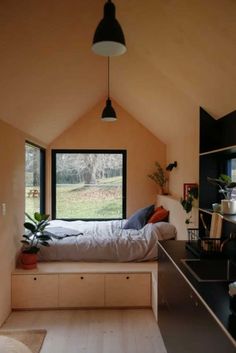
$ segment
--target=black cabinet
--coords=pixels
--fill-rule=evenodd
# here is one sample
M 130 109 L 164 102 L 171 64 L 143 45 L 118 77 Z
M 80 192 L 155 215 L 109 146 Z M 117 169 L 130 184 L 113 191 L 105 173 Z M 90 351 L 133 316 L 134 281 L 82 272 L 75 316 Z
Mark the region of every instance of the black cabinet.
M 219 131 L 216 120 L 202 108 L 200 108 L 200 153 L 202 153 L 210 150 L 214 150 L 218 148 L 219 148 L 220 142 L 220 136 Z
M 219 119 L 215 119 L 208 113 L 202 108 L 200 108 L 200 153 L 203 153 L 219 149 L 226 148 L 226 147 L 236 145 L 236 110 Z
M 211 208 L 212 203 L 219 202 L 223 196 L 218 193 L 219 188 L 207 182 L 207 176 L 214 178 L 218 178 L 222 174 L 229 174 L 229 162 L 231 159 L 236 157 L 236 113 L 235 111 L 220 119 L 216 120 L 210 116 L 207 112 L 200 108 L 200 166 L 199 185 L 199 206 L 202 208 Z
M 218 353 L 236 353 L 236 348 L 219 325 L 215 319 L 209 312 L 205 306 L 183 276 L 164 251 L 160 245 L 158 245 L 158 256 L 159 260 L 158 265 L 158 322 L 163 339 L 168 353 L 207 353 L 211 352 Z
M 199 165 L 200 169 L 199 182 L 199 207 L 201 211 L 208 210 L 212 210 L 212 203 L 220 203 L 223 195 L 219 193 L 219 187 L 211 184 L 207 181 L 207 177 L 219 178 L 220 174 L 224 174 L 231 175 L 231 164 L 232 159 L 236 158 L 236 110 L 227 115 L 217 120 L 210 116 L 204 109 L 200 108 L 200 148 Z M 236 232 L 236 216 L 224 216 L 224 220 L 222 232 L 223 236 L 228 236 L 232 232 Z M 200 234 L 204 234 L 201 220 L 199 219 Z M 205 213 L 204 218 L 210 224 L 211 220 Z

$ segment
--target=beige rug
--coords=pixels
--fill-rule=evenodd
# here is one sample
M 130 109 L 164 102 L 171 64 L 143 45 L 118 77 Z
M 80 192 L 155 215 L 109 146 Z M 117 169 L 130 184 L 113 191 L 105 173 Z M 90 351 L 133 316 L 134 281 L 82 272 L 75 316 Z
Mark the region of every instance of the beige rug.
M 21 342 L 27 346 L 32 352 L 33 353 L 39 353 L 41 349 L 47 331 L 45 330 L 0 330 L 0 335 L 3 335 L 8 337 L 13 338 Z

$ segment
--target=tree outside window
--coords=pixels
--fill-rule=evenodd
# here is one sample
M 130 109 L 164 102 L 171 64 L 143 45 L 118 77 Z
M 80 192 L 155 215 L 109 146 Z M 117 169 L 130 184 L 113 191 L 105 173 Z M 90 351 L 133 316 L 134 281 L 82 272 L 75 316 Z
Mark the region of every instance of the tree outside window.
M 53 202 L 52 206 L 54 218 L 95 220 L 108 219 L 121 219 L 125 217 L 126 187 L 126 151 L 88 150 L 77 150 L 67 151 L 55 150 L 52 152 L 53 190 Z

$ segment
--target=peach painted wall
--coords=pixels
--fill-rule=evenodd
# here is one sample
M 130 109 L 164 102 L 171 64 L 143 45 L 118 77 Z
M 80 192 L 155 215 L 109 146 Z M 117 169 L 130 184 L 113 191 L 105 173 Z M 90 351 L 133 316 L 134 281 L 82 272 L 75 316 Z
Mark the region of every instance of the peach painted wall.
M 39 142 L 0 120 L 0 327 L 11 311 L 11 272 L 15 266 L 16 254 L 20 246 L 20 239 L 23 232 L 24 210 L 24 194 L 25 142 L 26 139 L 35 143 Z M 6 203 L 6 215 L 3 217 L 2 208 L 2 203 Z
M 138 122 L 113 100 L 113 102 L 118 118 L 116 122 L 103 122 L 99 117 L 104 107 L 105 99 L 80 119 L 53 142 L 50 146 L 51 149 L 58 149 L 62 148 L 69 149 L 127 149 L 127 217 L 139 208 L 155 202 L 158 188 L 156 184 L 146 176 L 154 171 L 154 162 L 159 161 L 164 167 L 166 164 L 166 146 L 146 128 Z M 48 197 L 48 201 L 50 198 L 50 185 L 48 185 Z M 48 160 L 50 160 L 50 153 L 48 153 Z M 50 210 L 50 204 L 48 204 L 48 210 Z M 50 176 L 48 175 L 48 181 Z
M 186 215 L 179 201 L 183 194 L 183 183 L 199 183 L 199 106 L 190 104 L 190 102 L 186 102 L 185 110 L 179 115 L 177 120 L 173 118 L 173 124 L 175 121 L 177 135 L 168 142 L 167 147 L 167 164 L 177 160 L 178 164 L 177 168 L 173 169 L 169 175 L 169 189 L 172 197 L 160 197 L 159 200 L 170 212 L 170 222 L 176 226 L 177 230 L 177 238 L 182 240 L 187 238 L 187 230 L 185 222 Z M 192 213 L 191 226 L 194 227 L 198 227 L 198 213 L 196 208 L 194 208 Z
M 22 233 L 22 226 L 24 214 L 24 134 L 7 124 L 0 121 L 0 164 L 1 168 L 0 179 L 0 284 L 0 326 L 8 315 L 11 309 L 11 272 L 15 264 L 15 258 L 16 250 L 19 245 L 19 237 Z M 2 210 L 2 203 L 6 203 L 6 215 L 3 217 Z
M 189 110 L 189 114 L 183 114 L 181 119 L 180 117 L 176 123 L 176 128 L 177 134 L 176 138 L 170 140 L 167 145 L 167 163 L 177 161 L 179 166 L 171 171 L 169 179 L 170 181 L 169 185 L 172 196 L 179 198 L 183 195 L 183 183 L 198 183 L 199 179 L 199 106 L 194 106 Z

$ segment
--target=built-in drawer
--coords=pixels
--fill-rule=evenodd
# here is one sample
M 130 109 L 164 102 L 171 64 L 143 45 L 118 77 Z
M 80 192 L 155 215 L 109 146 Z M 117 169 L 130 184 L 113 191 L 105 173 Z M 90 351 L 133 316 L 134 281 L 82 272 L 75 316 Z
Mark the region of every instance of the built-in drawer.
M 151 277 L 150 273 L 142 273 L 138 274 L 130 273 L 125 273 L 121 274 L 105 274 L 105 306 L 110 307 L 124 307 L 128 306 L 135 307 L 147 307 L 151 306 Z
M 63 274 L 59 276 L 59 307 L 100 307 L 104 306 L 104 274 Z
M 152 287 L 151 278 L 151 272 L 140 273 L 70 273 L 38 274 L 12 274 L 12 309 L 53 308 L 109 307 L 149 307 L 152 305 L 151 296 Z
M 58 274 L 49 274 L 45 275 L 12 275 L 12 308 L 15 309 L 42 308 L 56 308 L 58 305 Z

